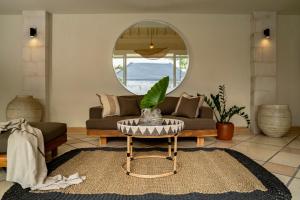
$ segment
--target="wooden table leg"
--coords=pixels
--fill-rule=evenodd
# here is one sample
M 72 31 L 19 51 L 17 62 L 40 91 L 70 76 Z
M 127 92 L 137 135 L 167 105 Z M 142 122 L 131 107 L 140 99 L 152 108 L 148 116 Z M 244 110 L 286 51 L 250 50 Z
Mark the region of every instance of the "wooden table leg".
M 7 158 L 6 154 L 4 154 L 0 153 L 0 169 L 2 167 L 6 167 L 7 165 Z
M 204 138 L 198 137 L 197 138 L 197 147 L 201 147 L 204 146 L 204 140 L 205 142 Z
M 126 166 L 127 175 L 131 174 L 130 173 L 130 166 L 131 156 L 130 158 L 131 154 L 130 151 L 131 153 L 131 144 L 130 146 L 131 137 L 129 136 L 127 136 L 127 157 L 126 164 L 127 168 Z
M 100 137 L 99 140 L 99 146 L 103 146 L 107 144 L 107 138 L 105 137 Z
M 130 158 L 133 159 L 133 137 L 130 137 Z
M 172 145 L 171 137 L 169 137 L 168 140 L 168 156 L 171 160 L 172 158 L 172 148 L 171 143 Z
M 174 162 L 173 169 L 175 175 L 177 172 L 177 137 L 179 136 L 174 136 L 174 153 L 173 162 Z

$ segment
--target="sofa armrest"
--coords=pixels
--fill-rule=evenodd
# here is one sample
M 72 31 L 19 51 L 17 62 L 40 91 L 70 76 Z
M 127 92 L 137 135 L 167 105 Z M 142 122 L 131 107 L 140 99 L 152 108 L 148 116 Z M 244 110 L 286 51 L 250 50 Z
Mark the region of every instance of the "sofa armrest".
M 89 110 L 89 119 L 98 119 L 102 118 L 102 107 L 98 106 L 94 107 L 91 107 Z
M 208 118 L 213 119 L 213 112 L 211 108 L 204 106 L 203 105 L 200 109 L 199 114 L 199 118 Z

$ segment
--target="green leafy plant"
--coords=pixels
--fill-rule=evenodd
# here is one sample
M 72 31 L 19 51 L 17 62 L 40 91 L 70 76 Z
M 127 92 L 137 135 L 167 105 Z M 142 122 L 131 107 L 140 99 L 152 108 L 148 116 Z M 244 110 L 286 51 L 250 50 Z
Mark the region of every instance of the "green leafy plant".
M 248 128 L 250 124 L 250 120 L 248 114 L 247 114 L 243 111 L 245 108 L 244 106 L 240 107 L 235 105 L 227 109 L 226 104 L 227 99 L 226 98 L 225 89 L 225 85 L 221 85 L 220 84 L 218 93 L 216 95 L 210 94 L 210 98 L 206 96 L 205 96 L 204 100 L 211 109 L 212 109 L 217 122 L 224 123 L 229 123 L 231 119 L 234 115 L 238 115 L 244 118 L 247 123 Z
M 153 109 L 155 108 L 161 103 L 165 100 L 167 90 L 169 83 L 169 76 L 165 76 L 167 77 L 164 77 L 151 87 L 151 88 L 143 98 L 140 103 L 140 108 L 143 109 L 148 108 Z

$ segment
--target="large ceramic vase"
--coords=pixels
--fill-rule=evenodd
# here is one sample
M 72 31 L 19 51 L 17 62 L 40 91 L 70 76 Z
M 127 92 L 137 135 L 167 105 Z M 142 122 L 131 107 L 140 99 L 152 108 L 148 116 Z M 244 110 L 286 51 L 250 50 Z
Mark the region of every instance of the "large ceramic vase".
M 258 126 L 264 134 L 265 134 L 272 137 L 280 137 L 286 134 L 289 130 L 291 126 L 291 113 L 288 105 L 260 105 L 258 111 Z
M 6 114 L 7 121 L 8 120 L 9 120 L 21 118 L 27 119 L 25 120 L 32 122 L 37 122 L 41 121 L 42 117 L 42 106 L 39 102 L 39 101 L 33 98 L 33 96 L 25 95 L 18 95 L 7 105 Z
M 222 140 L 231 140 L 233 136 L 234 130 L 234 124 L 229 122 L 227 123 L 222 123 L 218 122 L 216 125 L 217 133 L 217 139 Z

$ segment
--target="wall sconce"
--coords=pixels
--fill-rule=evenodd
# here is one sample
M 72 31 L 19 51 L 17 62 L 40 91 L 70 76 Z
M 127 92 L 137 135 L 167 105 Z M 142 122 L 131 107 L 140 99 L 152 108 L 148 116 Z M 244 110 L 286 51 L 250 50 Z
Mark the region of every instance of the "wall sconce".
M 269 39 L 270 37 L 270 29 L 268 28 L 264 30 L 263 33 L 265 38 Z
M 36 37 L 37 35 L 37 28 L 35 28 L 31 27 L 29 32 L 29 36 L 32 38 Z

